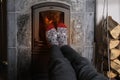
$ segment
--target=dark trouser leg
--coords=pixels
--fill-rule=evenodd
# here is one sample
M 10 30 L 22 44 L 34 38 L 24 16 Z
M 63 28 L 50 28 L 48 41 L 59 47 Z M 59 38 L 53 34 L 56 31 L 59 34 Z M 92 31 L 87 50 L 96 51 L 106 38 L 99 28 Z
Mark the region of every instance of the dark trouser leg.
M 63 56 L 59 47 L 54 45 L 53 47 L 52 45 L 51 52 L 51 59 L 49 71 L 49 76 L 50 80 L 76 80 L 76 76 L 75 72 L 70 63 L 67 59 Z
M 74 50 L 70 47 L 66 45 L 67 46 L 63 46 L 62 45 L 61 50 L 63 54 L 71 63 L 77 75 L 78 80 L 107 80 L 105 77 L 98 73 L 92 65 L 86 58 L 82 57 Z

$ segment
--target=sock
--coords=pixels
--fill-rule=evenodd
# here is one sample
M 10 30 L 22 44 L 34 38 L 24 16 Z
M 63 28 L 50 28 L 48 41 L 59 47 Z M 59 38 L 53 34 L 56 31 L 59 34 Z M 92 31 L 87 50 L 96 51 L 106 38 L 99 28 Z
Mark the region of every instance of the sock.
M 62 46 L 67 45 L 67 28 L 63 23 L 59 23 L 58 26 L 57 30 L 58 32 L 57 36 L 58 34 L 58 39 L 57 37 L 59 44 L 59 46 Z
M 48 26 L 46 30 L 46 37 L 48 41 L 51 45 L 58 45 L 57 36 L 57 32 L 53 25 L 54 24 L 52 24 Z

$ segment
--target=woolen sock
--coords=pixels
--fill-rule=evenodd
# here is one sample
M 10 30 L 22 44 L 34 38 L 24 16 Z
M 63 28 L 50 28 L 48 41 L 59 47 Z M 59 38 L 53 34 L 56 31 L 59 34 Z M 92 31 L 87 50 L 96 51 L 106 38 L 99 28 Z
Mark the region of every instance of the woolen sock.
M 46 29 L 46 34 L 47 42 L 48 40 L 49 44 L 54 45 L 58 45 L 57 37 L 57 33 L 56 29 L 55 29 L 53 24 L 50 24 Z
M 66 28 L 65 24 L 61 23 L 59 23 L 57 29 L 58 35 L 57 33 L 58 37 L 57 39 L 60 47 L 61 46 L 67 45 L 67 26 Z

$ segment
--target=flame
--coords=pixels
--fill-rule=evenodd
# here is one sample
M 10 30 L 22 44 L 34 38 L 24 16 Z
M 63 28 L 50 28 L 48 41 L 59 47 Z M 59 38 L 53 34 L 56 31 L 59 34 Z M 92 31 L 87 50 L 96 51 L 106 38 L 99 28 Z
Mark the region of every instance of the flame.
M 44 20 L 45 25 L 47 26 L 53 23 L 54 24 L 58 24 L 60 21 L 60 12 L 56 11 L 46 11 L 48 12 L 44 12 L 43 11 L 42 16 Z
M 48 25 L 52 23 L 53 21 L 54 20 L 49 20 L 48 17 L 45 17 L 45 24 Z

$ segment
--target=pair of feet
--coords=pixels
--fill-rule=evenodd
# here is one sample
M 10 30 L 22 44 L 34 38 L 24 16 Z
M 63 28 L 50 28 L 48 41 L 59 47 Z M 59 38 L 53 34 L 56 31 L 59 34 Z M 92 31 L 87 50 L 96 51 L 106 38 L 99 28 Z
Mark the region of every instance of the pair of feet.
M 67 45 L 67 28 L 63 23 L 59 23 L 57 26 L 57 28 L 56 30 L 53 24 L 50 24 L 46 29 L 46 37 L 48 41 L 51 45 L 56 45 L 60 46 Z

